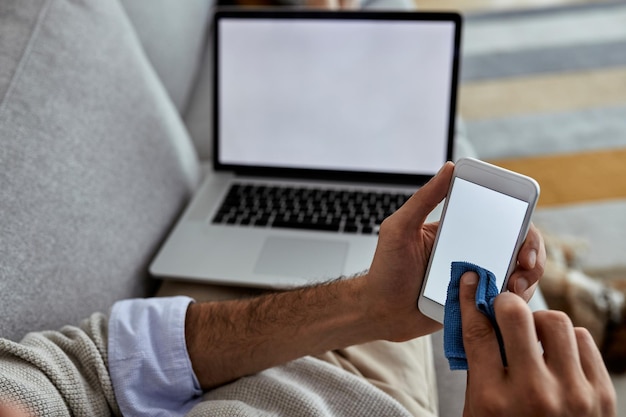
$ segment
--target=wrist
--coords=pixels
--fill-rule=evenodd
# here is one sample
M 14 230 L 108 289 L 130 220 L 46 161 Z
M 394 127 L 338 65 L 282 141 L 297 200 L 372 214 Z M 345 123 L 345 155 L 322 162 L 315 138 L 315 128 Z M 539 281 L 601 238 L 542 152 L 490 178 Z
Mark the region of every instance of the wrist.
M 369 325 L 369 336 L 371 340 L 385 340 L 393 342 L 402 342 L 432 333 L 442 328 L 441 324 L 421 314 L 417 306 L 417 301 L 419 293 L 419 284 L 415 284 L 406 280 L 395 280 L 387 274 L 379 274 L 371 270 L 361 278 L 362 282 L 362 303 L 366 311 L 366 320 Z
M 310 305 L 303 304 L 303 308 L 310 308 L 309 312 L 318 311 L 309 327 L 303 325 L 302 330 L 308 334 L 300 334 L 299 337 L 311 339 L 312 354 L 320 354 L 329 350 L 341 349 L 345 347 L 368 342 L 377 339 L 377 334 L 372 325 L 372 315 L 365 276 L 342 279 L 320 286 L 312 288 L 311 296 L 318 301 Z M 322 308 L 316 308 L 317 303 L 321 304 Z
M 391 336 L 389 326 L 389 320 L 387 316 L 390 312 L 388 307 L 384 303 L 386 297 L 384 293 L 374 285 L 375 281 L 372 275 L 370 271 L 358 277 L 353 279 L 353 302 L 360 313 L 360 321 L 354 326 L 360 329 L 364 342 L 376 340 L 390 340 Z
M 354 335 L 354 339 L 344 346 L 359 344 L 381 339 L 379 308 L 380 301 L 372 291 L 368 276 L 368 272 L 357 277 L 344 281 L 349 287 L 348 291 L 343 292 L 345 298 L 344 303 L 351 306 L 351 316 L 352 320 L 347 327 Z

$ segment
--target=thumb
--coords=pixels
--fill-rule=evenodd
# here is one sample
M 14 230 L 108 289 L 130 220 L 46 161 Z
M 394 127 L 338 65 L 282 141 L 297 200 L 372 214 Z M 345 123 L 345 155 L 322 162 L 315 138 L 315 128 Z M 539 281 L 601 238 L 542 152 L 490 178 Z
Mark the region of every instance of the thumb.
M 417 191 L 395 214 L 400 217 L 406 222 L 408 227 L 419 227 L 424 223 L 429 213 L 446 197 L 452 178 L 454 167 L 454 163 L 447 161 L 437 174 L 426 184 Z
M 496 334 L 488 318 L 476 308 L 475 298 L 476 291 L 478 284 L 478 275 L 474 272 L 466 272 L 461 279 L 459 295 L 460 300 L 463 338 L 463 342 L 468 362 L 468 366 L 474 376 L 480 380 L 484 380 L 485 376 L 483 373 L 502 368 L 499 346 L 497 341 Z

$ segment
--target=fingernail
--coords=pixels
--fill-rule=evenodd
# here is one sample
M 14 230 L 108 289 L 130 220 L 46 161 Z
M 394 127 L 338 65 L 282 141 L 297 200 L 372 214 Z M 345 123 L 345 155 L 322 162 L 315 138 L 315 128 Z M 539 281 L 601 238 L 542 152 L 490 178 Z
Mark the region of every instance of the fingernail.
M 518 295 L 522 295 L 528 288 L 529 287 L 529 283 L 527 279 L 521 277 L 516 280 L 515 285 L 515 291 Z
M 535 267 L 537 258 L 537 253 L 535 250 L 531 250 L 529 254 L 529 259 L 528 257 L 529 265 L 530 269 L 533 269 Z
M 462 280 L 465 285 L 475 285 L 477 281 L 477 275 L 474 273 L 466 273 L 462 276 Z

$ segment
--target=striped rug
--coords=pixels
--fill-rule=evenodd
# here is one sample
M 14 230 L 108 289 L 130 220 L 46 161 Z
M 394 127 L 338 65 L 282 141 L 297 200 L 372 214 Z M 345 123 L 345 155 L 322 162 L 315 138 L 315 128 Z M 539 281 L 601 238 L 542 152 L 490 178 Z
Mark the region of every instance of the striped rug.
M 459 111 L 465 122 L 468 136 L 480 158 L 534 177 L 540 182 L 542 192 L 534 222 L 555 233 L 581 237 L 589 242 L 588 266 L 597 268 L 626 264 L 626 1 L 611 1 L 513 10 L 471 11 L 464 14 L 465 20 Z
M 626 196 L 626 49 L 626 2 L 617 2 L 560 7 L 545 9 L 467 15 L 459 110 L 467 122 L 468 134 L 481 157 L 503 165 L 511 166 L 508 159 L 514 158 L 515 168 L 547 180 L 540 205 L 550 205 Z M 576 186 L 582 175 L 583 185 L 598 184 L 604 192 Z M 623 183 L 619 186 L 608 186 L 606 180 L 611 179 Z M 608 149 L 618 151 L 614 156 Z M 553 162 L 547 155 L 555 155 Z

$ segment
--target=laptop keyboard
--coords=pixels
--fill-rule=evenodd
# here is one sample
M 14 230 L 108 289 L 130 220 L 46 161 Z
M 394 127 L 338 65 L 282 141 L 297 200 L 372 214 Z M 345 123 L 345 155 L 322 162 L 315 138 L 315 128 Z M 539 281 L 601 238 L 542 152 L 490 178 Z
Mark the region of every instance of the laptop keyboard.
M 225 197 L 220 208 L 212 220 L 212 224 L 297 229 L 366 234 L 377 234 L 381 222 L 396 210 L 410 197 L 412 193 L 387 193 L 368 191 L 304 188 L 306 187 L 269 186 L 254 184 L 233 184 Z

